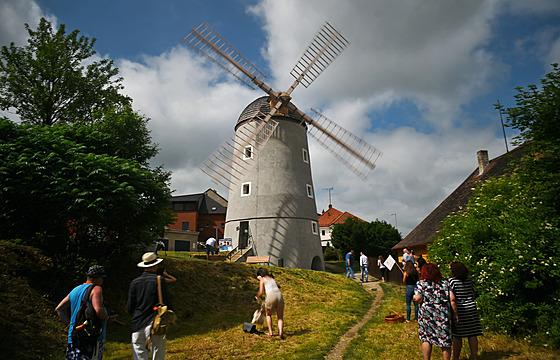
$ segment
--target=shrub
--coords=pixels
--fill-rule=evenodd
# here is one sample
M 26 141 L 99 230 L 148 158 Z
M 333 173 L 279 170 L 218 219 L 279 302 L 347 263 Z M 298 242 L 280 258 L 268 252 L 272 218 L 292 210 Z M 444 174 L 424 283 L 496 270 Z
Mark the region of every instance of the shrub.
M 341 254 L 340 250 L 337 249 L 331 246 L 330 246 L 325 249 L 323 256 L 324 254 L 324 260 L 327 261 L 339 261 L 343 260 L 342 254 Z
M 440 265 L 443 273 L 449 275 L 448 264 L 452 261 L 463 261 L 469 269 L 478 295 L 477 301 L 483 322 L 488 329 L 515 335 L 541 335 L 560 345 L 560 320 L 552 315 L 560 312 L 560 255 L 557 250 L 560 244 L 559 221 L 556 201 L 559 197 L 559 173 L 539 173 L 534 165 L 539 161 L 530 158 L 518 169 L 511 174 L 490 180 L 475 189 L 466 209 L 449 216 L 443 224 L 436 240 L 429 248 L 431 259 Z

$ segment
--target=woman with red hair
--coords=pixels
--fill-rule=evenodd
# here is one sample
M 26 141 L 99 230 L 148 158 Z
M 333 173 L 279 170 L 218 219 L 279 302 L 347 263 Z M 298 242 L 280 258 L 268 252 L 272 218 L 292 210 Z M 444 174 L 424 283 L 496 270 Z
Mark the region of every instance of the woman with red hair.
M 442 350 L 444 360 L 449 360 L 451 357 L 451 350 L 452 342 L 451 327 L 449 315 L 449 300 L 456 315 L 457 313 L 454 294 L 450 290 L 450 286 L 448 281 L 444 280 L 437 265 L 430 263 L 423 266 L 420 281 L 418 281 L 414 294 L 413 300 L 421 305 L 419 311 L 418 319 L 419 327 L 419 338 L 422 343 L 422 351 L 424 360 L 430 360 L 433 345 L 440 347 Z

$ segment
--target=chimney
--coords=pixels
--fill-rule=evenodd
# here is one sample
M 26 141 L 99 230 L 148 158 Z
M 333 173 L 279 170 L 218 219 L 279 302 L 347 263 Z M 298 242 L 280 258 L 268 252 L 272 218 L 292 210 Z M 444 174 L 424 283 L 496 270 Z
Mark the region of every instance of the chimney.
M 477 153 L 478 162 L 479 174 L 480 175 L 482 174 L 489 163 L 488 156 L 488 151 L 486 150 L 479 150 Z

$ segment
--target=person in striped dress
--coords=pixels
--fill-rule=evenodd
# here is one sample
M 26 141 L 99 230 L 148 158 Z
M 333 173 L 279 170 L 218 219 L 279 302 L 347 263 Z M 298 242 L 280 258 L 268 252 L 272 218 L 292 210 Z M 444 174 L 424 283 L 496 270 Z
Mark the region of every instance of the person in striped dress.
M 463 338 L 468 338 L 470 350 L 470 360 L 477 360 L 478 344 L 478 340 L 477 336 L 481 336 L 483 334 L 479 316 L 474 298 L 474 287 L 472 282 L 468 277 L 468 268 L 461 262 L 451 262 L 451 273 L 452 277 L 449 281 L 450 283 L 451 291 L 455 296 L 457 307 L 457 315 L 458 321 L 452 325 L 453 343 L 453 360 L 459 360 Z

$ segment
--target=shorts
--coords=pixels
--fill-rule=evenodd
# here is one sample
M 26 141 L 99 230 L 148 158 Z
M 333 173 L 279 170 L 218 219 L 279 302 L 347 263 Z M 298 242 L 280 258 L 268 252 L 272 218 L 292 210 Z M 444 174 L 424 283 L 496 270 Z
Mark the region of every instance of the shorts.
M 284 300 L 281 292 L 279 291 L 274 291 L 269 294 L 266 295 L 265 308 L 268 309 L 276 309 L 277 307 L 284 308 Z
M 211 245 L 208 245 L 207 243 L 206 248 L 206 252 L 208 256 L 211 252 L 211 254 L 214 255 L 215 249 L 215 247 Z

